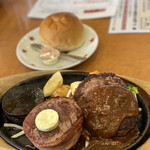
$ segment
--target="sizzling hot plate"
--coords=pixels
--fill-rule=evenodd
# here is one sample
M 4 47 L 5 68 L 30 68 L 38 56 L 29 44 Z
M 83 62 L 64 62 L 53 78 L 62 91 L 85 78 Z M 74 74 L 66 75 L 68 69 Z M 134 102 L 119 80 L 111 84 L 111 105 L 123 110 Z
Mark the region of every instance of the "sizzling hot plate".
M 1 102 L 0 104 L 0 136 L 10 144 L 16 148 L 20 150 L 30 150 L 32 149 L 24 146 L 27 145 L 32 145 L 31 143 L 25 135 L 18 137 L 20 138 L 13 139 L 9 138 L 14 134 L 19 132 L 8 128 L 4 128 L 3 125 L 3 124 L 6 120 L 2 113 Z M 149 114 L 149 109 L 145 101 L 139 93 L 138 96 L 139 105 L 142 109 L 142 118 L 138 124 L 138 125 L 140 129 L 140 135 L 139 137 L 134 143 L 124 150 L 132 150 L 141 145 L 148 130 L 149 126 L 150 119 Z M 47 75 L 43 75 L 36 77 L 31 78 L 21 82 L 13 87 L 25 85 L 35 85 L 40 88 L 43 89 L 43 87 L 48 80 L 51 76 L 53 74 L 45 74 Z M 82 72 L 63 72 L 62 75 L 64 80 L 64 84 L 66 84 L 70 85 L 72 82 L 77 81 L 82 81 L 86 76 L 87 78 L 88 73 Z M 135 84 L 125 80 L 123 80 L 127 83 L 128 83 Z M 2 98 L 3 100 L 3 97 Z

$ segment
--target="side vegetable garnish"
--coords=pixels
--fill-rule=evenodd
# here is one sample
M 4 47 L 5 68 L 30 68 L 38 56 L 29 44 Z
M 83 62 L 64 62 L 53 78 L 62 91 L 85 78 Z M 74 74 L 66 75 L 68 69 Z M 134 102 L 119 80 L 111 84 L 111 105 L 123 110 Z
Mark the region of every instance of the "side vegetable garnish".
M 71 84 L 70 86 L 71 90 L 73 96 L 76 89 L 79 85 L 81 82 L 82 81 L 77 81 L 72 83 Z
M 11 138 L 17 138 L 21 136 L 22 135 L 24 135 L 23 127 L 16 124 L 8 123 L 4 123 L 4 125 L 2 126 L 6 127 L 10 128 L 8 127 L 13 128 L 17 128 L 15 129 L 23 130 L 11 136 Z
M 56 89 L 52 95 L 52 97 L 58 97 L 56 96 L 62 97 L 66 97 L 67 94 L 70 89 L 70 86 L 68 85 L 62 85 L 62 86 Z
M 130 84 L 128 84 L 126 85 L 129 90 L 134 94 L 137 101 L 138 101 L 137 96 L 138 92 L 139 94 L 138 87 L 136 87 Z M 142 111 L 142 108 L 139 107 L 139 111 Z
M 49 97 L 47 96 L 56 97 L 68 97 L 72 98 L 72 97 L 74 94 L 75 90 L 82 81 L 77 81 L 73 82 L 69 85 L 64 85 L 63 82 L 63 75 L 62 77 L 61 72 L 57 71 L 58 72 L 54 73 L 46 83 L 43 89 L 44 98 L 45 97 Z
M 60 72 L 58 70 L 56 73 L 52 75 L 52 77 L 48 80 L 43 89 L 44 96 L 47 97 L 52 95 L 56 89 L 57 89 L 63 85 L 63 78 Z
M 137 99 L 137 94 L 139 93 L 138 88 L 139 87 L 136 87 L 130 84 L 128 84 L 126 85 L 129 90 L 135 95 L 136 101 Z

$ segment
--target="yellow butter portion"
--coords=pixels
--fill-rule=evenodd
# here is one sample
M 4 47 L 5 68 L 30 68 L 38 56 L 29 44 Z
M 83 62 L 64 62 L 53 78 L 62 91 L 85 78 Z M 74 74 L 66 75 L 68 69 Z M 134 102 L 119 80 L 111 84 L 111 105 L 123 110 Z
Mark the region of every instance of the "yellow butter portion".
M 39 113 L 36 117 L 35 122 L 37 128 L 41 131 L 46 131 L 44 132 L 50 131 L 54 129 L 58 126 L 59 122 L 59 116 L 57 112 L 55 110 L 51 109 L 47 109 L 43 110 L 40 112 Z

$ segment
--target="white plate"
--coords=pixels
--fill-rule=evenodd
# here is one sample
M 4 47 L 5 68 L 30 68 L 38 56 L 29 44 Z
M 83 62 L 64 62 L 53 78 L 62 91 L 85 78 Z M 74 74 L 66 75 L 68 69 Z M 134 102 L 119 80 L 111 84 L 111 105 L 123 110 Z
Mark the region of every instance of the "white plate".
M 37 43 L 41 44 L 38 33 L 39 33 L 39 28 L 34 29 L 25 35 L 19 42 L 17 46 L 16 53 L 17 57 L 21 63 L 28 67 L 32 69 L 39 70 L 60 70 L 70 68 L 77 65 L 81 63 L 90 57 L 95 51 L 98 45 L 99 40 L 98 37 L 97 33 L 90 27 L 84 24 L 85 32 L 85 37 L 86 37 L 85 41 L 82 45 L 82 46 L 76 49 L 69 52 L 69 54 L 80 56 L 86 56 L 86 59 L 84 60 L 78 60 L 63 56 L 60 56 L 60 57 L 57 63 L 52 65 L 47 65 L 43 64 L 43 63 L 39 57 L 39 53 L 31 48 L 30 45 L 32 43 Z

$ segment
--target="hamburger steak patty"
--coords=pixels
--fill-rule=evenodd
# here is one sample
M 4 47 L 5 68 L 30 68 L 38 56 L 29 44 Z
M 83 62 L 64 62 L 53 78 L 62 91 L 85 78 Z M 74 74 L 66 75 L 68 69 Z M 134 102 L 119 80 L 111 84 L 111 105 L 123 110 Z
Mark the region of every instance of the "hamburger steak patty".
M 109 138 L 119 136 L 125 136 L 129 131 L 135 127 L 136 121 L 139 115 L 138 106 L 138 104 L 133 93 L 128 90 L 122 80 L 114 74 L 110 73 L 103 73 L 99 74 L 89 75 L 79 86 L 76 90 L 75 93 L 74 98 L 79 106 L 83 110 L 85 119 L 85 124 L 87 129 L 91 135 L 100 137 L 105 138 Z
M 92 74 L 85 78 L 81 84 L 80 84 L 76 90 L 74 95 L 74 99 L 77 100 L 82 99 L 82 97 L 86 97 L 86 96 L 90 90 L 95 89 L 93 88 L 107 85 L 119 85 L 125 87 L 126 87 L 125 83 L 117 76 L 113 73 L 102 73 L 98 74 Z
M 26 135 L 30 140 L 37 148 L 46 150 L 49 149 L 49 150 L 54 149 L 63 149 L 65 150 L 71 148 L 78 140 L 81 134 L 82 130 L 83 117 L 81 109 L 78 106 L 75 101 L 69 98 L 62 98 L 58 97 L 56 98 L 52 98 L 43 102 L 35 107 L 28 115 L 25 119 L 23 123 L 23 128 Z M 47 132 L 43 132 L 39 130 L 38 129 L 35 124 L 35 119 L 38 113 L 45 109 L 52 109 L 56 111 L 59 115 L 59 124 L 54 130 Z M 72 139 L 70 143 L 69 140 Z

